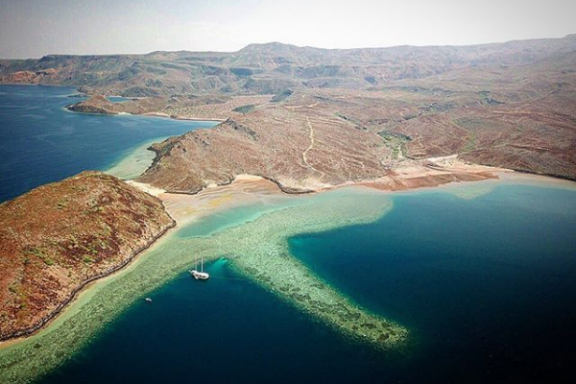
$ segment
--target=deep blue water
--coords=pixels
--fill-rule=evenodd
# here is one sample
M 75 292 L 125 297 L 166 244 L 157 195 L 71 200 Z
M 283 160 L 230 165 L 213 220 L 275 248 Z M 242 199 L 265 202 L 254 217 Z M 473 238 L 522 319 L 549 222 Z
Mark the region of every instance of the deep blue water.
M 576 236 L 576 191 L 520 185 L 502 184 L 491 193 L 470 201 L 462 200 L 450 194 L 434 192 L 393 195 L 394 210 L 373 224 L 345 228 L 320 234 L 298 236 L 290 240 L 291 251 L 324 279 L 367 308 L 390 317 L 409 327 L 413 340 L 402 353 L 383 354 L 363 345 L 348 340 L 251 283 L 234 275 L 223 260 L 208 267 L 213 279 L 200 285 L 184 273 L 154 293 L 152 304 L 137 303 L 109 327 L 105 333 L 68 364 L 42 380 L 42 384 L 91 383 L 191 383 L 199 380 L 220 383 L 510 383 L 557 382 L 571 376 L 576 362 Z
M 60 180 L 85 170 L 104 170 L 136 146 L 155 138 L 181 134 L 199 127 L 214 126 L 209 122 L 195 122 L 136 116 L 109 116 L 82 114 L 66 111 L 64 107 L 81 99 L 66 96 L 75 93 L 74 88 L 1 85 L 0 90 L 0 202 L 13 198 L 37 186 L 50 182 Z
M 469 202 L 439 191 L 392 195 L 394 210 L 373 224 L 339 229 L 328 233 L 298 236 L 289 241 L 293 253 L 324 279 L 362 305 L 406 325 L 413 333 L 409 347 L 399 353 L 384 354 L 346 339 L 250 282 L 234 275 L 223 261 L 208 266 L 213 278 L 205 284 L 198 284 L 184 273 L 152 294 L 153 304 L 139 302 L 127 310 L 102 335 L 69 362 L 39 382 L 46 384 L 91 383 L 191 383 L 200 380 L 218 383 L 502 383 L 558 382 L 571 376 L 576 359 L 576 191 L 521 185 L 502 184 L 492 192 Z M 62 109 L 79 99 L 65 97 L 75 90 L 63 88 L 0 86 L 0 202 L 44 183 L 57 180 L 87 169 L 105 169 L 137 145 L 160 136 L 180 134 L 201 125 L 191 122 L 130 116 L 102 116 L 75 114 Z M 218 217 L 207 224 L 209 231 L 228 222 Z M 182 232 L 191 237 L 196 231 Z

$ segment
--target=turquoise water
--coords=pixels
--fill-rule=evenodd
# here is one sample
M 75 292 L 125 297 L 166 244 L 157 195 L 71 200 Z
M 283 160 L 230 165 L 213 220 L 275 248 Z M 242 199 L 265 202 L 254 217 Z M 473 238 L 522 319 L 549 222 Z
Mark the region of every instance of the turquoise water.
M 128 98 L 120 96 L 108 96 L 107 99 L 108 100 L 114 103 L 122 102 L 125 101 L 132 100 L 132 98 Z
M 43 379 L 40 383 L 128 383 L 193 382 L 196 374 L 215 383 L 426 383 L 555 382 L 571 373 L 576 357 L 574 350 L 576 310 L 576 241 L 573 232 L 576 222 L 576 190 L 503 183 L 490 192 L 472 200 L 465 200 L 448 193 L 426 191 L 392 195 L 394 210 L 372 224 L 347 227 L 319 234 L 297 236 L 290 239 L 290 251 L 325 280 L 363 306 L 407 326 L 411 333 L 410 343 L 404 350 L 385 354 L 342 336 L 232 272 L 225 258 L 207 267 L 213 279 L 199 285 L 184 272 L 152 294 L 153 303 L 138 302 L 120 317 L 95 341 L 64 366 Z M 209 222 L 206 231 L 182 231 L 180 237 L 206 235 L 228 224 Z M 244 208 L 231 215 L 245 218 L 249 211 Z
M 406 326 L 410 332 L 409 344 L 399 351 L 381 352 L 368 345 L 349 339 L 234 272 L 229 261 L 222 259 L 207 266 L 212 278 L 202 285 L 194 281 L 184 272 L 152 293 L 152 304 L 138 301 L 119 316 L 74 357 L 37 382 L 45 384 L 92 383 L 188 383 L 199 379 L 216 383 L 426 383 L 559 382 L 571 373 L 576 361 L 576 235 L 576 189 L 561 188 L 501 182 L 493 190 L 482 183 L 445 189 L 390 195 L 394 209 L 374 223 L 347 227 L 319 234 L 303 234 L 289 239 L 290 251 L 321 278 L 364 307 Z M 62 107 L 79 99 L 65 97 L 74 89 L 43 87 L 0 86 L 0 149 L 4 157 L 0 167 L 0 202 L 46 182 L 58 180 L 86 169 L 106 169 L 120 160 L 130 150 L 153 138 L 182 133 L 205 124 L 156 118 L 83 115 L 65 111 Z M 174 239 L 208 236 L 259 218 L 278 207 L 259 204 L 211 216 L 180 230 Z M 456 196 L 473 196 L 475 191 L 486 192 L 473 199 L 462 199 Z M 283 208 L 291 203 L 282 199 Z
M 182 134 L 196 128 L 214 126 L 213 122 L 195 122 L 136 116 L 109 116 L 82 114 L 66 111 L 64 107 L 81 99 L 66 97 L 75 92 L 74 88 L 1 85 L 0 90 L 0 150 L 2 157 L 0 164 L 0 202 L 13 198 L 37 186 L 50 182 L 60 180 L 85 170 L 105 170 L 140 144 L 156 138 Z
M 267 204 L 262 202 L 254 203 L 244 206 L 240 206 L 230 210 L 213 213 L 208 216 L 204 217 L 199 221 L 183 227 L 178 231 L 177 236 L 182 238 L 205 237 L 242 224 L 256 220 L 267 213 L 281 208 L 290 207 L 298 202 L 294 200 L 282 199 L 275 204 Z

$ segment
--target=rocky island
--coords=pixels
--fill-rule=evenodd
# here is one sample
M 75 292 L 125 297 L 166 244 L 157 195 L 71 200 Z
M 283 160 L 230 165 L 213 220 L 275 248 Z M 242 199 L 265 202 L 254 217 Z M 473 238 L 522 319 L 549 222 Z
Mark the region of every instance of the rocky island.
M 0 289 L 0 340 L 31 334 L 49 321 L 88 283 L 122 268 L 176 223 L 166 212 L 161 201 L 111 176 L 96 172 L 84 172 L 78 175 L 56 183 L 48 184 L 0 205 Z

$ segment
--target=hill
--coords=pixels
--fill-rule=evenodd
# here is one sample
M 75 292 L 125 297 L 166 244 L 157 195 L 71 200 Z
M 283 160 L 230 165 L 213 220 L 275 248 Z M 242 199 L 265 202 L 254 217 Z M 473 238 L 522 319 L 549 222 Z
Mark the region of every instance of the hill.
M 0 81 L 74 85 L 94 94 L 92 98 L 72 106 L 73 110 L 96 113 L 114 113 L 159 114 L 181 118 L 228 120 L 216 129 L 196 131 L 154 146 L 159 156 L 141 180 L 164 189 L 192 193 L 212 184 L 227 183 L 240 173 L 254 173 L 275 181 L 287 191 L 300 192 L 331 185 L 369 180 L 388 175 L 396 169 L 427 158 L 457 154 L 467 161 L 572 179 L 576 179 L 576 34 L 564 38 L 535 40 L 471 46 L 366 48 L 362 49 L 331 50 L 274 43 L 250 45 L 234 53 L 192 52 L 155 52 L 145 55 L 87 56 L 48 56 L 38 60 L 0 62 Z M 101 95 L 154 96 L 120 103 L 110 103 Z
M 0 295 L 0 340 L 31 333 L 47 322 L 67 304 L 81 288 L 89 282 L 118 270 L 175 224 L 165 211 L 160 200 L 140 191 L 113 177 L 96 172 L 85 172 L 60 182 L 41 186 L 24 195 L 0 205 Z

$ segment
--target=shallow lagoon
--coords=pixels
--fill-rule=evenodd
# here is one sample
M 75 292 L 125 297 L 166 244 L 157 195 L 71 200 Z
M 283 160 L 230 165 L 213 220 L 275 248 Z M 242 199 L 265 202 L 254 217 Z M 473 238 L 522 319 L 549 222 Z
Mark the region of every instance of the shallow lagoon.
M 559 376 L 574 359 L 572 349 L 576 334 L 570 327 L 576 315 L 576 241 L 572 235 L 576 217 L 576 189 L 490 181 L 401 194 L 384 194 L 355 188 L 296 199 L 298 203 L 236 208 L 235 225 L 207 221 L 204 231 L 202 220 L 168 236 L 123 273 L 109 279 L 91 293 L 91 300 L 80 300 L 76 311 L 46 335 L 41 334 L 14 349 L 0 352 L 0 366 L 6 368 L 6 356 L 25 354 L 26 360 L 1 371 L 0 377 L 22 380 L 55 367 L 41 383 L 176 381 L 189 382 L 191 372 L 204 372 L 215 382 L 246 383 L 293 382 L 305 375 L 312 382 L 340 383 L 421 382 L 484 382 L 521 377 L 526 381 Z M 378 318 L 388 318 L 408 330 L 408 340 L 396 348 L 381 350 L 352 336 L 302 307 L 250 271 L 252 255 L 277 243 L 258 236 L 278 224 L 272 231 L 289 238 L 287 258 L 307 267 L 312 277 L 337 289 L 354 305 L 362 306 Z M 185 271 L 197 254 L 218 259 L 207 268 L 214 278 L 204 284 L 193 281 Z M 154 298 L 148 305 L 141 299 L 145 294 Z

